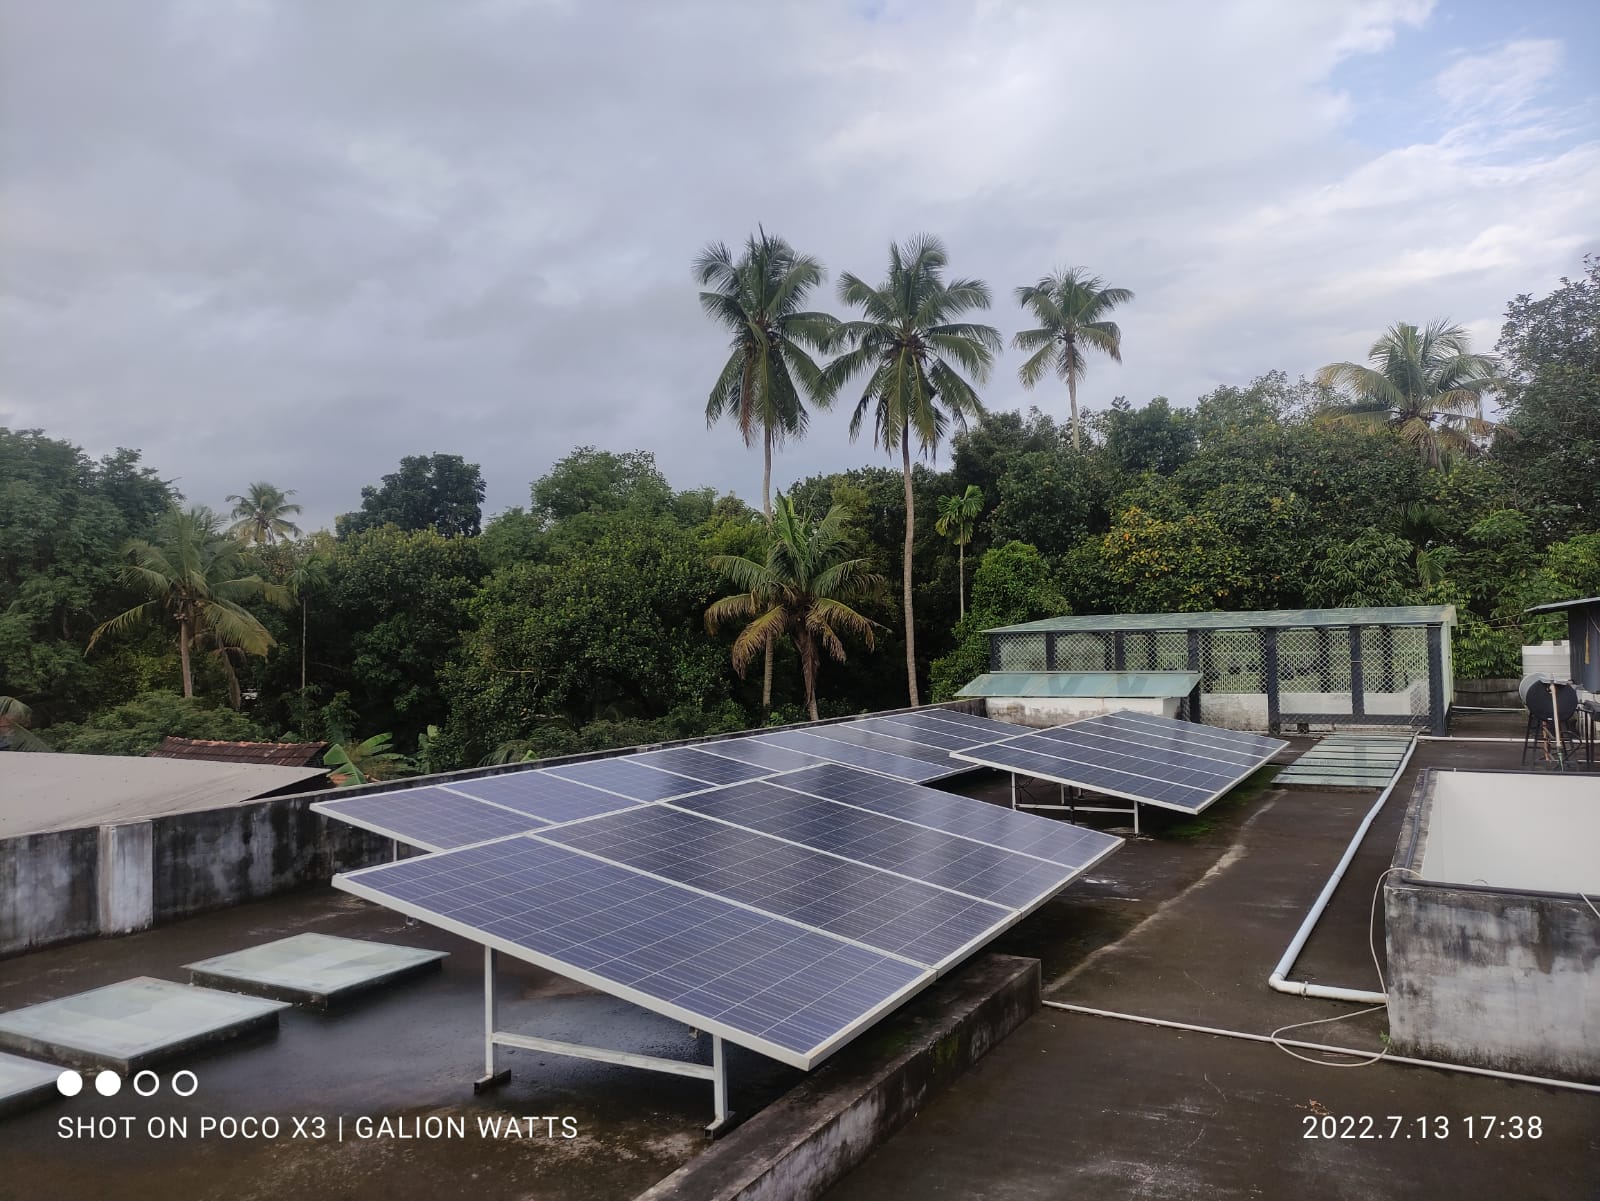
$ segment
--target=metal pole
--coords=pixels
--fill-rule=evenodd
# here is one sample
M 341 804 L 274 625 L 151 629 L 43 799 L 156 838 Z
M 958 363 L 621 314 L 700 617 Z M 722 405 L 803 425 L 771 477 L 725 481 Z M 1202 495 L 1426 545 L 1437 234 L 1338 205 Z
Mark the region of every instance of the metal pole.
M 484 1033 L 485 1075 L 474 1083 L 474 1091 L 479 1093 L 503 1083 L 511 1078 L 509 1069 L 497 1071 L 496 1040 L 497 1011 L 495 992 L 495 968 L 498 954 L 492 948 L 485 946 L 484 959 Z
M 720 1036 L 713 1035 L 712 1043 L 713 1077 L 715 1130 L 727 1121 L 729 1115 L 728 1110 L 726 1069 L 723 1040 Z
M 1010 792 L 1011 808 L 1016 811 L 1017 807 L 1016 772 L 1010 773 Z

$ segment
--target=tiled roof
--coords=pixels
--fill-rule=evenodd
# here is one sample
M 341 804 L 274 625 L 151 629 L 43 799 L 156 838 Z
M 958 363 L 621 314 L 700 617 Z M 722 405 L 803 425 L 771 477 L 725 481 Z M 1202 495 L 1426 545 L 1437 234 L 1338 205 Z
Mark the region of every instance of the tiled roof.
M 281 743 L 198 740 L 170 736 L 165 738 L 159 748 L 149 753 L 150 757 L 238 763 L 247 763 L 294 767 L 320 767 L 328 744 L 324 742 Z

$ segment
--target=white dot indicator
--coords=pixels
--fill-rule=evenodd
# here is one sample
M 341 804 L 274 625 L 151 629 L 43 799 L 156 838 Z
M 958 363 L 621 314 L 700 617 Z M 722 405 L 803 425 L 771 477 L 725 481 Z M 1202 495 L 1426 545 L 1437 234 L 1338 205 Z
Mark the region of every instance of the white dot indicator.
M 122 1083 L 121 1077 L 116 1071 L 104 1070 L 96 1074 L 94 1083 L 97 1091 L 104 1097 L 111 1097 L 116 1095 L 120 1090 Z
M 63 1096 L 70 1097 L 78 1095 L 83 1087 L 83 1078 L 77 1070 L 68 1069 L 60 1073 L 57 1079 L 58 1090 Z

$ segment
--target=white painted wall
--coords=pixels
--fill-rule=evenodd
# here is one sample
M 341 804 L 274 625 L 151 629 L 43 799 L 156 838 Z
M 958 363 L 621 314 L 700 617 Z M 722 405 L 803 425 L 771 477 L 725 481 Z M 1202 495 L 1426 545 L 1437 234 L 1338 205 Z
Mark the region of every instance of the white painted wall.
M 1128 711 L 1175 718 L 1180 701 L 1176 698 L 1017 698 L 987 697 L 985 714 L 992 718 L 1034 728 L 1046 728 L 1089 717 L 1120 711 Z
M 1426 880 L 1556 892 L 1577 892 L 1600 897 L 1600 775 L 1533 775 L 1504 773 L 1440 772 L 1436 775 L 1421 872 Z

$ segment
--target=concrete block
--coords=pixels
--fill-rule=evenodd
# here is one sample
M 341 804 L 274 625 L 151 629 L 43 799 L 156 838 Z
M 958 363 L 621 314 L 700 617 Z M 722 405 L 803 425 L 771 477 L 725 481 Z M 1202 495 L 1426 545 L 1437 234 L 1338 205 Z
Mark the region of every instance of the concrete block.
M 314 933 L 304 933 L 187 965 L 193 983 L 325 1009 L 361 993 L 438 969 L 449 953 Z

